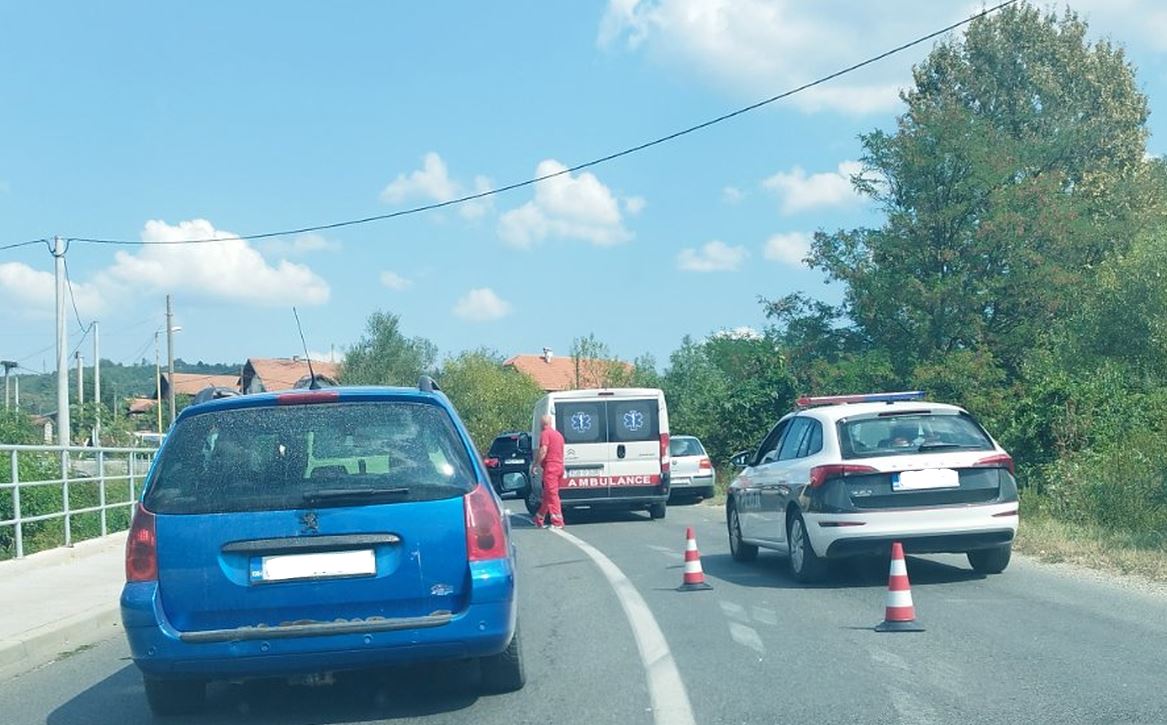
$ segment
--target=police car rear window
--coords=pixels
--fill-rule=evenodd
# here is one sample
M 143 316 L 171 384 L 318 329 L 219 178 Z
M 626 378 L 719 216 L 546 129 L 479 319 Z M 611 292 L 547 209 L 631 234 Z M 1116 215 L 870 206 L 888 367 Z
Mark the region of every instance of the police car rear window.
M 149 483 L 144 503 L 148 509 L 162 514 L 211 513 L 295 509 L 307 505 L 359 505 L 364 494 L 378 490 L 377 504 L 453 497 L 469 492 L 474 482 L 469 456 L 447 413 L 435 405 L 400 401 L 303 405 L 236 409 L 206 413 L 186 419 L 171 432 Z
M 993 444 L 980 426 L 968 414 L 920 411 L 907 414 L 845 419 L 838 424 L 842 457 L 848 459 L 934 452 L 969 450 L 992 450 Z

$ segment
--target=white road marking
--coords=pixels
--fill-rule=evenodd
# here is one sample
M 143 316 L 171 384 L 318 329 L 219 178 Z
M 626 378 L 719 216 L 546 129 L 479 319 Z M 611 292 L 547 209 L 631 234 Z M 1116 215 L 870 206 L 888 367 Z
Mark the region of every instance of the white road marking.
M 755 621 L 775 627 L 778 623 L 777 613 L 773 610 L 768 609 L 757 606 L 752 607 L 752 615 Z
M 731 637 L 739 644 L 755 651 L 760 654 L 765 654 L 765 648 L 763 643 L 757 632 L 754 628 L 730 620 L 729 626 Z
M 749 623 L 749 617 L 744 607 L 735 603 L 723 600 L 719 600 L 719 605 L 726 616 L 741 623 Z
M 649 607 L 631 582 L 613 562 L 596 548 L 565 531 L 553 529 L 554 533 L 577 546 L 592 559 L 613 588 L 630 624 L 645 671 L 653 712 L 653 720 L 658 725 L 696 725 L 688 695 L 667 642 Z
M 683 554 L 679 552 L 672 550 L 662 546 L 649 544 L 648 548 L 670 558 L 678 560 L 683 560 Z
M 899 722 L 905 725 L 933 725 L 942 721 L 936 710 L 922 700 L 903 689 L 891 685 L 888 690 L 892 703 L 899 717 Z

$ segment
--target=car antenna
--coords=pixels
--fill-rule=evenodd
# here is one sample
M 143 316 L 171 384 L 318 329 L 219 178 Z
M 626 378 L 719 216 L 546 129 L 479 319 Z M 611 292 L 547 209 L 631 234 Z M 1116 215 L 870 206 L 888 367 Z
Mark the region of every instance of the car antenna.
M 318 381 L 313 370 L 312 363 L 298 314 L 296 309 L 293 305 L 293 311 L 296 321 L 299 334 L 305 354 L 305 359 L 308 366 L 310 377 L 310 382 L 308 388 L 311 390 L 316 390 L 320 388 Z

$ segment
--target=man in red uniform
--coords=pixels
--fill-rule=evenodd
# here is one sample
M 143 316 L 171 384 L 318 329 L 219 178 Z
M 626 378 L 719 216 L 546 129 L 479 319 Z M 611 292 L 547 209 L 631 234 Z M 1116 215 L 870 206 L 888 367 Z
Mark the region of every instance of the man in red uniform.
M 549 415 L 542 417 L 542 431 L 535 460 L 532 467 L 532 475 L 542 467 L 542 477 L 543 483 L 541 503 L 534 520 L 536 527 L 542 528 L 545 516 L 549 514 L 552 528 L 563 528 L 564 524 L 559 493 L 564 471 L 564 437 L 554 428 L 554 418 Z

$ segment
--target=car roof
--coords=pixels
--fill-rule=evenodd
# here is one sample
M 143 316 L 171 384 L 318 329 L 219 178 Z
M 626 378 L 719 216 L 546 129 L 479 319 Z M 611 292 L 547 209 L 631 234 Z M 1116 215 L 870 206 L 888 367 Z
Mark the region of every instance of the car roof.
M 448 410 L 453 410 L 447 398 L 441 392 L 425 392 L 417 388 L 378 386 L 331 386 L 317 389 L 297 389 L 284 391 L 257 393 L 216 399 L 189 406 L 180 413 L 176 422 L 185 418 L 206 413 L 250 408 L 273 407 L 281 404 L 316 403 L 341 403 L 397 401 L 420 402 L 438 405 Z
M 921 400 L 916 401 L 879 402 L 836 404 L 796 409 L 786 416 L 801 415 L 815 417 L 828 422 L 836 422 L 842 419 L 863 415 L 873 415 L 892 412 L 929 412 L 962 413 L 966 411 L 958 406 Z

